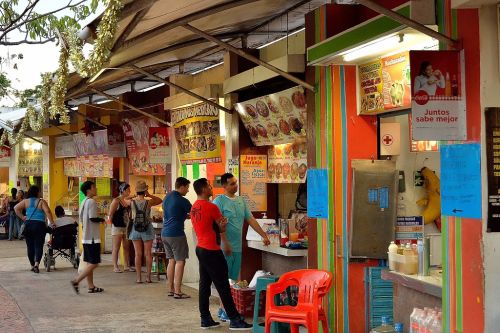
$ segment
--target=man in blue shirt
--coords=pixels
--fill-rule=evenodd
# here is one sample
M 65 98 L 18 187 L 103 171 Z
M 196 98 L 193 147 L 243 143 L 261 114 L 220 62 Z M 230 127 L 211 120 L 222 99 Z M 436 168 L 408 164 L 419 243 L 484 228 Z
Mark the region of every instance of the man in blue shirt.
M 182 293 L 181 288 L 185 264 L 185 260 L 189 258 L 189 249 L 186 236 L 184 230 L 184 223 L 191 209 L 191 203 L 185 197 L 189 190 L 190 181 L 182 176 L 176 179 L 175 190 L 168 194 L 165 198 L 162 205 L 164 216 L 162 234 L 162 239 L 165 249 L 166 256 L 169 261 L 167 269 L 167 283 L 169 290 L 168 296 L 178 299 L 190 298 L 190 296 Z
M 224 217 L 228 219 L 225 233 L 221 233 L 224 254 L 228 265 L 229 278 L 233 280 L 238 280 L 240 273 L 242 258 L 242 245 L 243 239 L 242 235 L 244 222 L 247 222 L 263 239 L 264 245 L 270 245 L 270 240 L 251 213 L 244 199 L 235 195 L 238 191 L 238 179 L 229 173 L 227 173 L 221 176 L 221 182 L 225 193 L 217 197 L 213 202 L 218 206 Z M 221 308 L 219 311 L 219 318 L 223 321 L 227 320 L 225 311 Z

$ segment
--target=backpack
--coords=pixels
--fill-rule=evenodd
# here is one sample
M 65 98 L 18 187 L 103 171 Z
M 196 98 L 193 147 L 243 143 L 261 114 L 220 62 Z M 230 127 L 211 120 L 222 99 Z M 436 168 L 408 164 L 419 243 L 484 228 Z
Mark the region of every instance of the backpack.
M 143 209 L 139 209 L 139 208 L 135 200 L 132 201 L 135 209 L 135 215 L 133 219 L 133 223 L 134 229 L 138 232 L 143 232 L 147 231 L 149 224 L 149 219 L 146 213 L 147 211 L 148 202 L 146 201 L 144 205 Z

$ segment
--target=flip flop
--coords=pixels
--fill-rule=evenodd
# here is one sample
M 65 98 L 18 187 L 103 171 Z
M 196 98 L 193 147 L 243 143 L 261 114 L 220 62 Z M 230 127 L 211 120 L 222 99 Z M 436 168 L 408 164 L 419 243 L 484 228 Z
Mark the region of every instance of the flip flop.
M 100 293 L 104 291 L 104 289 L 97 287 L 92 287 L 94 288 L 89 288 L 88 291 L 88 293 Z
M 174 293 L 174 299 L 188 299 L 192 297 L 188 295 L 183 293 Z
M 74 291 L 78 296 L 79 292 L 79 285 L 78 283 L 74 281 L 70 281 L 70 283 L 73 288 Z
M 136 281 L 136 284 L 143 284 L 143 282 L 141 281 Z
M 123 271 L 119 269 L 114 269 L 113 272 L 116 273 L 123 273 Z
M 170 297 L 174 297 L 175 296 L 175 292 L 171 291 L 169 292 L 168 292 L 167 296 Z

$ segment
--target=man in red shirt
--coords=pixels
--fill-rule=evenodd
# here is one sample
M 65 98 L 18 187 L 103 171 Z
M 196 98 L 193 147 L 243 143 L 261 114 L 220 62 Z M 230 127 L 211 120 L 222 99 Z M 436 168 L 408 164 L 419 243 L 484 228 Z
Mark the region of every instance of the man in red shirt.
M 209 299 L 211 292 L 211 284 L 214 283 L 230 320 L 229 330 L 250 330 L 253 325 L 246 323 L 238 312 L 236 308 L 232 297 L 228 280 L 228 266 L 220 246 L 221 242 L 221 238 L 220 233 L 225 231 L 225 227 L 227 223 L 227 219 L 223 217 L 218 207 L 208 200 L 213 195 L 212 188 L 205 177 L 194 182 L 193 187 L 199 199 L 193 205 L 191 211 L 191 219 L 198 241 L 196 249 L 196 254 L 199 260 L 200 279 L 199 284 L 199 306 L 201 318 L 201 328 L 206 329 L 219 326 L 220 322 L 215 322 L 212 317 L 209 308 Z

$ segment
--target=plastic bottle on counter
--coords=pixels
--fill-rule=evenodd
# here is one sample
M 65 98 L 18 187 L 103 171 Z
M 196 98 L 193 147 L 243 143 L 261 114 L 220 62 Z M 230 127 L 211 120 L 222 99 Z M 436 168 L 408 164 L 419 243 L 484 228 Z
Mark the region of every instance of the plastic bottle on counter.
M 425 333 L 425 328 L 424 324 L 427 317 L 427 315 L 430 310 L 429 308 L 425 307 L 420 313 L 417 317 L 418 329 L 419 330 L 415 333 Z
M 394 241 L 391 241 L 391 242 L 388 248 L 389 267 L 389 268 L 391 271 L 395 271 L 396 269 L 396 263 L 395 258 L 397 254 L 398 250 L 398 245 L 396 245 Z
M 430 332 L 433 333 L 442 333 L 442 313 L 439 312 L 435 318 L 431 326 Z
M 422 333 L 431 333 L 431 331 L 432 325 L 435 319 L 436 313 L 434 310 L 432 310 L 428 312 L 427 316 L 424 321 L 424 332 Z
M 385 316 L 382 316 L 381 319 L 382 324 L 379 326 L 374 328 L 369 332 L 372 333 L 395 333 L 394 327 L 391 324 L 390 326 L 390 322 L 389 317 Z
M 410 316 L 410 325 L 409 332 L 412 333 L 419 333 L 419 318 L 421 315 L 423 311 L 422 309 L 414 307 L 413 311 Z
M 395 323 L 394 326 L 394 332 L 399 333 L 403 333 L 403 324 L 401 323 Z

